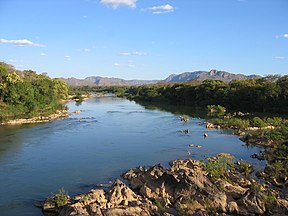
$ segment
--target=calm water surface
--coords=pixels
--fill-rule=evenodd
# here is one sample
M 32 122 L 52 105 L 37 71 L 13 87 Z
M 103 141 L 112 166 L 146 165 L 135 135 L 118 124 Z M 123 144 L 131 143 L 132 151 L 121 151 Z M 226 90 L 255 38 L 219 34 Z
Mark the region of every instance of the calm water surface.
M 157 110 L 151 110 L 128 100 L 111 97 L 104 98 L 92 98 L 77 106 L 72 102 L 67 104 L 70 111 L 81 109 L 81 114 L 72 116 L 68 118 L 48 123 L 20 126 L 0 126 L 0 215 L 42 215 L 40 210 L 33 206 L 34 200 L 43 200 L 53 192 L 57 192 L 59 188 L 64 187 L 72 196 L 87 191 L 95 185 L 112 181 L 125 171 L 138 165 L 153 165 L 161 162 L 166 166 L 170 160 L 181 158 L 191 158 L 198 159 L 224 152 L 228 152 L 242 159 L 251 160 L 250 155 L 258 151 L 257 148 L 248 149 L 237 137 L 219 130 L 208 130 L 203 126 L 204 119 L 192 118 L 187 125 L 179 120 L 178 116 L 168 112 Z M 190 133 L 185 135 L 178 131 L 189 129 Z M 189 144 L 200 145 L 204 148 L 189 147 Z M 209 137 L 205 140 L 202 133 L 208 133 Z M 252 163 L 258 163 L 254 159 Z M 191 152 L 189 156 L 187 151 Z

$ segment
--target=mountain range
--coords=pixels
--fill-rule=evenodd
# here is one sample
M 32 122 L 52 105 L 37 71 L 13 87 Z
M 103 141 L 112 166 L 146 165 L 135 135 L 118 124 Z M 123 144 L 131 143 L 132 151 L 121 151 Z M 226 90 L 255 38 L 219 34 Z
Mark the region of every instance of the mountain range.
M 242 80 L 258 78 L 261 76 L 255 75 L 248 75 L 248 76 L 241 74 L 236 74 L 223 71 L 212 70 L 208 72 L 206 71 L 205 71 L 185 72 L 177 75 L 173 74 L 168 77 L 164 80 L 162 81 L 167 82 L 186 82 L 194 80 L 201 81 L 208 79 L 217 80 L 221 80 L 225 82 L 229 82 L 233 80 Z
M 76 86 L 74 87 L 81 86 L 134 86 L 148 84 L 154 84 L 160 81 L 158 80 L 126 80 L 118 78 L 112 78 L 96 76 L 92 76 L 84 79 L 70 78 L 59 78 L 65 81 L 69 86 Z
M 70 86 L 134 86 L 148 84 L 155 84 L 159 82 L 165 83 L 182 82 L 187 82 L 195 80 L 198 81 L 202 81 L 208 79 L 217 80 L 221 80 L 227 83 L 233 80 L 244 80 L 256 78 L 261 77 L 257 75 L 248 75 L 248 76 L 241 74 L 236 74 L 223 71 L 212 70 L 210 71 L 205 71 L 185 72 L 177 75 L 173 74 L 169 76 L 163 80 L 126 80 L 118 78 L 109 78 L 105 77 L 95 76 L 88 77 L 84 79 L 70 78 L 59 78 L 66 82 Z

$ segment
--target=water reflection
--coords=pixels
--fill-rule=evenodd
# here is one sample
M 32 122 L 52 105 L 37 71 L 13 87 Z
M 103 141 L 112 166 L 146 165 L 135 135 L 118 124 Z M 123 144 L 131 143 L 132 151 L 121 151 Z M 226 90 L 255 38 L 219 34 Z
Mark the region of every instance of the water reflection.
M 10 157 L 13 155 L 17 154 L 20 150 L 21 152 L 22 144 L 21 146 L 22 137 L 20 132 L 22 129 L 22 127 L 20 126 L 0 126 L 0 162 L 5 159 L 7 155 L 10 155 Z
M 206 110 L 202 108 L 192 107 L 191 106 L 175 105 L 167 103 L 148 102 L 138 101 L 137 100 L 137 104 L 138 104 L 145 107 L 146 109 L 151 110 L 158 110 L 172 113 L 176 115 L 188 115 L 197 118 L 205 118 L 209 117 Z

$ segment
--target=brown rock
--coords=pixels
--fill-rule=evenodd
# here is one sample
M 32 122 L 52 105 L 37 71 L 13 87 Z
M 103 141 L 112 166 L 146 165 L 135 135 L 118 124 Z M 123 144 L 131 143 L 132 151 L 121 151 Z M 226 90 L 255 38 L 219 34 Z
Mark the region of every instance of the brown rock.
M 43 210 L 46 212 L 58 212 L 58 207 L 57 207 L 55 202 L 54 202 L 52 198 L 48 198 L 44 203 L 43 206 Z
M 136 206 L 134 207 L 126 207 L 118 208 L 106 209 L 103 213 L 104 216 L 139 216 L 141 215 L 146 216 L 150 216 L 151 214 L 147 211 L 142 209 L 142 208 Z
M 108 193 L 108 200 L 107 207 L 110 208 L 116 207 L 119 206 L 127 206 L 132 203 L 134 203 L 138 204 L 139 202 L 137 195 L 121 181 L 118 179 L 117 179 L 112 186 Z
M 229 213 L 238 214 L 239 211 L 237 203 L 235 201 L 231 201 L 227 204 L 227 208 Z
M 266 209 L 265 205 L 257 195 L 252 192 L 248 191 L 245 197 L 242 198 L 239 202 L 244 208 L 245 209 L 244 212 L 246 212 L 246 211 L 253 214 L 265 214 L 263 213 L 267 210 Z M 240 210 L 240 212 L 243 212 L 243 208 L 242 208 L 238 210 Z
M 106 206 L 107 201 L 105 195 L 105 193 L 103 189 L 93 189 L 89 191 L 90 192 L 86 194 L 82 194 L 75 197 L 75 200 L 84 204 L 84 205 L 88 205 L 92 203 L 93 203 L 102 208 L 105 208 Z
M 244 188 L 236 184 L 234 185 L 224 180 L 221 180 L 221 179 L 217 181 L 216 180 L 215 185 L 219 188 L 220 188 L 225 191 L 226 194 L 230 196 L 234 199 L 238 199 L 242 197 L 246 192 L 248 189 L 249 188 Z
M 38 203 L 43 209 L 45 215 L 61 215 L 66 216 L 71 215 L 97 215 L 104 216 L 117 215 L 121 216 L 132 215 L 160 215 L 165 213 L 167 215 L 211 215 L 212 212 L 215 215 L 260 215 L 264 214 L 281 215 L 288 215 L 288 200 L 277 198 L 275 204 L 272 205 L 263 201 L 263 193 L 269 192 L 269 188 L 261 188 L 256 190 L 251 185 L 253 181 L 242 177 L 235 171 L 226 172 L 223 178 L 212 182 L 209 177 L 205 172 L 200 162 L 189 159 L 185 160 L 175 160 L 170 163 L 171 168 L 169 169 L 159 164 L 152 167 L 146 170 L 142 166 L 129 170 L 121 176 L 128 181 L 135 192 L 118 179 L 112 184 L 108 192 L 101 189 L 92 189 L 88 193 L 77 196 L 73 199 L 69 199 L 69 203 L 62 207 L 57 207 L 51 198 L 47 199 L 44 203 Z M 231 157 L 222 153 L 222 157 Z M 217 156 L 213 159 L 217 160 Z
M 145 168 L 141 166 L 134 168 L 122 174 L 121 177 L 125 179 L 130 181 L 134 178 L 135 178 L 140 175 L 144 173 L 145 172 Z
M 227 201 L 227 197 L 226 194 L 222 192 L 220 192 L 210 195 L 210 199 L 214 208 L 218 210 L 219 208 L 222 212 L 226 212 Z

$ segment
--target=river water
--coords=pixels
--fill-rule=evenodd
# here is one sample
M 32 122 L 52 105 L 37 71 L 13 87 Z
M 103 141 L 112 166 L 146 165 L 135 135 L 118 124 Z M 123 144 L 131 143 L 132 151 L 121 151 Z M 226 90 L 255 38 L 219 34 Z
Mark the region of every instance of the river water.
M 178 116 L 170 112 L 153 109 L 148 109 L 134 102 L 114 97 L 105 97 L 101 98 L 92 98 L 84 102 L 79 107 L 73 102 L 68 103 L 69 111 L 82 110 L 80 114 L 71 116 L 68 118 L 40 124 L 17 126 L 0 126 L 0 215 L 4 216 L 17 215 L 42 215 L 41 211 L 33 206 L 34 200 L 42 200 L 64 187 L 70 195 L 86 192 L 95 185 L 115 180 L 120 174 L 129 169 L 141 165 L 153 165 L 159 163 L 167 165 L 169 161 L 180 158 L 187 158 L 200 159 L 223 152 L 230 153 L 237 157 L 246 160 L 252 160 L 249 155 L 259 152 L 258 148 L 248 148 L 235 136 L 220 130 L 207 130 L 203 124 L 204 119 L 191 117 L 187 124 L 180 121 Z M 189 144 L 201 145 L 203 148 L 189 147 Z M 185 134 L 180 132 L 188 128 L 191 133 Z M 204 139 L 203 133 L 208 133 L 208 138 Z M 259 165 L 257 161 L 253 160 L 254 164 Z

